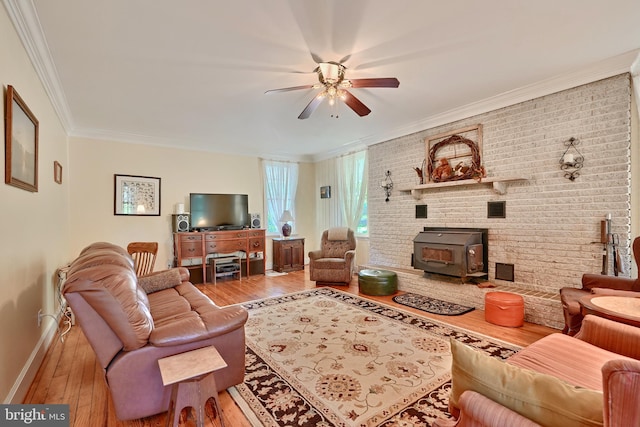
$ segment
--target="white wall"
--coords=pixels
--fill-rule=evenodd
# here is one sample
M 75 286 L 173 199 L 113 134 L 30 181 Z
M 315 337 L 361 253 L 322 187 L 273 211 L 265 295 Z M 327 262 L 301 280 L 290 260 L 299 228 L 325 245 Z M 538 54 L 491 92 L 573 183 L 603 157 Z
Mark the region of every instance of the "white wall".
M 264 219 L 262 174 L 259 158 L 255 157 L 201 152 L 108 141 L 72 138 L 70 143 L 71 183 L 71 250 L 75 254 L 90 243 L 97 241 L 108 241 L 123 246 L 132 241 L 159 241 L 159 250 L 155 270 L 164 269 L 173 258 L 173 244 L 171 216 L 177 203 L 184 203 L 187 212 L 189 208 L 189 193 L 239 193 L 249 195 L 249 212 L 261 214 Z M 161 178 L 161 216 L 128 216 L 114 215 L 114 174 L 148 176 Z M 309 207 L 308 190 L 313 174 L 313 165 L 302 163 L 300 167 L 299 199 L 296 208 L 296 234 L 304 237 L 314 235 L 314 211 Z M 267 268 L 271 266 L 271 243 L 267 241 Z
M 0 396 L 3 402 L 20 401 L 31 382 L 51 336 L 53 320 L 46 317 L 41 326 L 37 327 L 37 314 L 39 309 L 48 314 L 54 314 L 57 310 L 56 290 L 57 286 L 56 270 L 69 259 L 69 231 L 68 218 L 69 184 L 66 134 L 4 9 L 0 8 L 0 80 L 4 92 L 0 108 L 3 118 L 7 85 L 13 85 L 39 122 L 38 192 L 33 193 L 2 183 L 0 187 L 0 222 L 2 241 L 0 248 L 0 362 Z M 63 184 L 59 185 L 53 181 L 53 163 L 56 159 L 63 167 Z M 0 150 L 0 163 L 4 165 L 4 150 Z M 29 370 L 29 366 L 35 366 L 35 370 Z

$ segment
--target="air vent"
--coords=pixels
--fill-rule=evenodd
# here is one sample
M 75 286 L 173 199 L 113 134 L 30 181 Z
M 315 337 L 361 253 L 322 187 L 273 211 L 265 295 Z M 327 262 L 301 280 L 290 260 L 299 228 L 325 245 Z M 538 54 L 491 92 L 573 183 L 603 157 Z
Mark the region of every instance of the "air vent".
M 492 202 L 487 202 L 487 218 L 506 218 L 506 202 L 504 201 Z
M 415 218 L 427 218 L 427 205 L 416 205 L 415 216 Z
M 495 279 L 497 280 L 514 281 L 514 264 L 496 263 L 495 274 Z

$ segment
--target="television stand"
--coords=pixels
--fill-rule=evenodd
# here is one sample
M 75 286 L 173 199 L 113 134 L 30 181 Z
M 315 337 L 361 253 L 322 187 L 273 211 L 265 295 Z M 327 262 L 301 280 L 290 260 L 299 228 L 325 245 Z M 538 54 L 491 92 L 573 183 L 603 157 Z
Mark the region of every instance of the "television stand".
M 191 270 L 197 269 L 202 273 L 203 283 L 207 283 L 207 257 L 212 254 L 227 254 L 241 251 L 245 253 L 245 257 L 240 260 L 242 272 L 243 266 L 247 277 L 256 274 L 263 274 L 266 269 L 265 234 L 265 229 L 241 229 L 239 230 L 232 230 L 197 232 L 184 232 L 174 233 L 174 252 L 176 261 L 175 266 L 187 267 Z M 261 268 L 256 268 L 255 259 L 260 260 Z M 252 254 L 261 254 L 262 258 L 251 257 Z

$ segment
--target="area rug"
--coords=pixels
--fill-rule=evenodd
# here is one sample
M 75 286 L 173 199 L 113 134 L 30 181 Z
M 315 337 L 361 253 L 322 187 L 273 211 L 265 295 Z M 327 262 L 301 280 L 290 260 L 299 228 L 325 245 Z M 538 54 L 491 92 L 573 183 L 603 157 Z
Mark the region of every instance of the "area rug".
M 246 324 L 246 372 L 244 382 L 229 391 L 254 425 L 273 426 L 343 426 L 347 427 L 392 426 L 429 426 L 438 416 L 447 416 L 447 405 L 450 388 L 450 338 L 456 339 L 495 357 L 503 359 L 513 354 L 518 347 L 358 297 L 330 288 L 321 288 L 243 304 L 249 311 L 249 319 Z
M 474 307 L 467 306 L 449 302 L 413 293 L 406 293 L 404 294 L 395 296 L 391 299 L 396 302 L 403 305 L 408 306 L 427 312 L 434 314 L 453 316 L 463 314 L 474 310 Z

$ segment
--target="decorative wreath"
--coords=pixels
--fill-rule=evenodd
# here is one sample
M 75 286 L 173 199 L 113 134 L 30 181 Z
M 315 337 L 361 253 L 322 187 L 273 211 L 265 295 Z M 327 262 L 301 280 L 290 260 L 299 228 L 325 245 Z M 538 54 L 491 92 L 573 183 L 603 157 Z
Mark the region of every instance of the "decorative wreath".
M 428 172 L 428 176 L 435 182 L 454 181 L 474 178 L 479 181 L 485 176 L 486 176 L 484 168 L 480 163 L 481 162 L 479 150 L 477 144 L 468 139 L 458 135 L 453 135 L 441 141 L 440 141 L 432 146 L 429 153 Z M 470 148 L 472 157 L 471 166 L 467 168 L 461 173 L 452 174 L 445 178 L 433 177 L 434 165 L 436 161 L 436 153 L 441 147 L 454 144 L 465 144 Z

